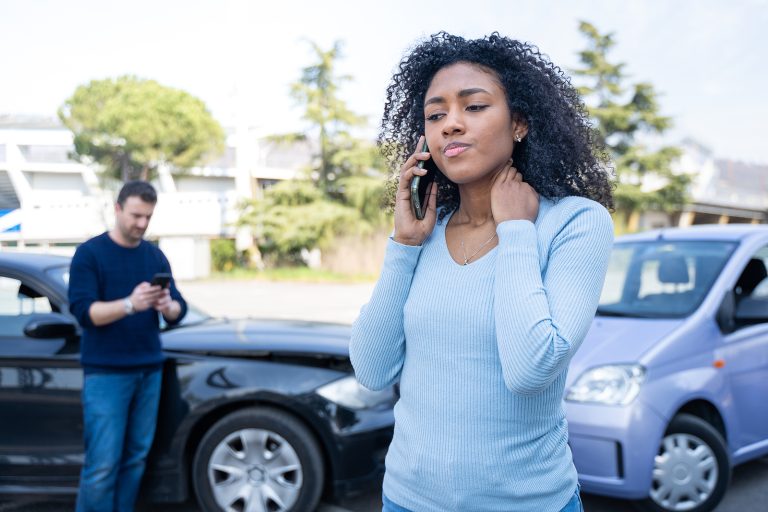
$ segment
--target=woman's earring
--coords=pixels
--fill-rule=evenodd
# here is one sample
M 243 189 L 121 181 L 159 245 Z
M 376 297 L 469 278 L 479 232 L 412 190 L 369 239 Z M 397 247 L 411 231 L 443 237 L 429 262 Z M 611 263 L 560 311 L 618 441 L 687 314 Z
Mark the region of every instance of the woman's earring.
M 520 142 L 522 141 L 522 137 L 518 134 L 516 134 L 514 138 L 515 141 L 519 143 Z

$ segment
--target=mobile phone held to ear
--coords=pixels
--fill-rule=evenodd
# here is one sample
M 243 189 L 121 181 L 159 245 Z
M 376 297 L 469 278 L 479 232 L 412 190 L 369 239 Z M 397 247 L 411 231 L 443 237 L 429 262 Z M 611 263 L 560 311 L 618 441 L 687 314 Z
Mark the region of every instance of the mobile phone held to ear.
M 428 202 L 427 193 L 430 184 L 434 182 L 437 170 L 433 160 L 431 158 L 426 161 L 419 161 L 417 165 L 420 168 L 426 169 L 428 173 L 423 176 L 414 175 L 410 184 L 411 202 L 412 209 L 417 219 L 422 220 L 425 216 Z M 426 138 L 420 152 L 429 152 L 426 140 Z
M 170 284 L 171 277 L 171 273 L 156 273 L 153 277 L 150 284 L 153 286 L 160 286 L 163 288 L 168 288 Z

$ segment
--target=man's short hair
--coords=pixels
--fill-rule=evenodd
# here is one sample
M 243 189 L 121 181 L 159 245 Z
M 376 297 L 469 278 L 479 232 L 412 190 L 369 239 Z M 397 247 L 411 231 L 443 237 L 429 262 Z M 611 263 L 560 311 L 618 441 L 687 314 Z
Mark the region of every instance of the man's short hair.
M 155 189 L 152 185 L 145 181 L 139 180 L 126 182 L 121 189 L 118 195 L 117 202 L 120 206 L 122 208 L 128 197 L 135 196 L 140 197 L 141 200 L 147 203 L 156 204 L 157 200 L 157 194 Z

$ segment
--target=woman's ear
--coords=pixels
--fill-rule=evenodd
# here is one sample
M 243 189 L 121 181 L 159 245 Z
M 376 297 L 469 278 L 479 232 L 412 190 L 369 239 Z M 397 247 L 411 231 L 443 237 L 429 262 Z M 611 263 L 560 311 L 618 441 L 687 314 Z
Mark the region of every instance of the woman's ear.
M 520 142 L 527 136 L 528 130 L 528 126 L 527 122 L 523 119 L 517 119 L 513 121 L 513 137 L 516 142 Z

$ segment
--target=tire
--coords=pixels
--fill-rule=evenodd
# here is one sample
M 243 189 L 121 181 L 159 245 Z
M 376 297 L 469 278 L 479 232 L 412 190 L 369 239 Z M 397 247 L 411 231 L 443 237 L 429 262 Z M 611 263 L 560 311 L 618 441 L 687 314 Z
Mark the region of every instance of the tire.
M 194 457 L 192 472 L 193 484 L 199 505 L 206 512 L 304 512 L 316 509 L 323 487 L 323 458 L 318 444 L 313 435 L 299 420 L 284 412 L 273 408 L 253 407 L 229 414 L 214 424 L 201 440 Z
M 713 510 L 722 499 L 730 482 L 731 468 L 726 443 L 718 431 L 703 419 L 687 414 L 679 414 L 671 422 L 663 438 L 654 461 L 653 477 L 648 499 L 635 503 L 640 510 L 651 512 L 708 512 Z

